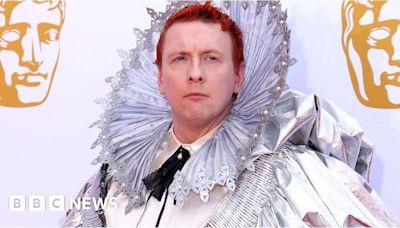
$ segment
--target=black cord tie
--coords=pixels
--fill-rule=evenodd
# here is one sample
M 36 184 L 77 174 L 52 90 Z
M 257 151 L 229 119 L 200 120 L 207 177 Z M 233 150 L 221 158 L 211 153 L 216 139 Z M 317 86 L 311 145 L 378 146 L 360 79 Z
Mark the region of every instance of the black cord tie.
M 168 190 L 169 185 L 172 183 L 175 173 L 179 170 L 181 170 L 186 162 L 190 157 L 189 151 L 180 146 L 176 152 L 157 170 L 145 177 L 143 181 L 148 191 L 150 191 L 150 196 L 153 196 L 160 201 L 164 192 L 167 191 L 164 201 L 163 206 L 158 217 L 156 227 L 158 227 L 164 210 L 167 198 Z

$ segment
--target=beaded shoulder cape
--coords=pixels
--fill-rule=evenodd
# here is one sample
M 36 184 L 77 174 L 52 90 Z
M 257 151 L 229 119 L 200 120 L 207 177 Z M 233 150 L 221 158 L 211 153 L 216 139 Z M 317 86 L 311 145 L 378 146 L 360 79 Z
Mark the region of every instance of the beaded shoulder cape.
M 181 171 L 177 172 L 169 189 L 170 196 L 182 207 L 186 196 L 190 191 L 198 194 L 203 201 L 207 203 L 210 193 L 216 185 L 226 186 L 231 191 L 235 190 L 235 182 L 242 170 L 254 170 L 254 161 L 261 155 L 254 150 L 261 131 L 274 112 L 275 103 L 286 86 L 285 79 L 289 68 L 295 61 L 289 54 L 290 32 L 286 24 L 287 12 L 282 10 L 279 1 L 223 1 L 218 3 L 220 8 L 236 22 L 242 31 L 244 38 L 245 80 L 242 88 L 233 104 L 232 110 L 211 139 L 192 155 Z M 101 147 L 99 155 L 91 164 L 108 164 L 109 170 L 107 179 L 119 182 L 115 195 L 128 194 L 129 202 L 125 209 L 126 213 L 143 204 L 147 192 L 142 180 L 149 174 L 151 163 L 158 149 L 162 147 L 164 139 L 172 123 L 171 110 L 167 100 L 161 96 L 157 86 L 157 67 L 153 64 L 155 57 L 155 47 L 166 19 L 174 12 L 194 2 L 173 1 L 167 3 L 165 13 L 146 8 L 151 20 L 151 27 L 147 29 L 134 29 L 137 40 L 136 47 L 127 51 L 119 50 L 118 54 L 122 59 L 122 69 L 113 76 L 106 78 L 106 82 L 111 84 L 112 90 L 106 97 L 96 100 L 106 109 L 92 126 L 100 127 L 100 134 L 91 147 Z

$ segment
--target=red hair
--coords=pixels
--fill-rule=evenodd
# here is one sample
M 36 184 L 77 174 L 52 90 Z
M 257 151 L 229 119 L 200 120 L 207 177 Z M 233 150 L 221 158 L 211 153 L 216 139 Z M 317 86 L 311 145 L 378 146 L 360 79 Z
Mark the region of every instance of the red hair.
M 219 9 L 211 5 L 211 4 L 208 0 L 204 5 L 200 4 L 195 4 L 187 6 L 171 15 L 166 22 L 160 36 L 159 40 L 157 44 L 157 53 L 155 63 L 161 69 L 162 61 L 162 56 L 163 46 L 165 38 L 165 34 L 172 25 L 177 22 L 188 22 L 198 20 L 211 23 L 219 23 L 221 26 L 221 30 L 229 32 L 231 38 L 232 44 L 232 53 L 235 72 L 238 73 L 240 68 L 240 64 L 244 62 L 243 47 L 243 36 L 241 30 L 233 20 Z

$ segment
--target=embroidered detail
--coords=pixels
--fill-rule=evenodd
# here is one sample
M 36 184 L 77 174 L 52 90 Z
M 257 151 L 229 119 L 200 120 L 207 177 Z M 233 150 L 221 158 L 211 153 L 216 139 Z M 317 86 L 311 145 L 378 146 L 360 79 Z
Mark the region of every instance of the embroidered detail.
M 251 171 L 255 171 L 255 167 L 251 157 L 250 153 L 246 152 L 242 150 L 239 150 L 237 154 L 237 166 L 238 170 L 242 171 L 246 169 Z
M 169 195 L 177 201 L 178 206 L 183 207 L 184 201 L 184 197 L 189 193 L 190 189 L 190 185 L 186 182 L 182 173 L 178 170 L 175 175 L 174 178 L 174 182 L 172 182 L 168 190 L 169 190 Z
M 234 191 L 236 186 L 235 183 L 236 178 L 237 174 L 236 170 L 232 168 L 226 163 L 222 163 L 219 170 L 219 174 L 217 176 L 214 180 L 214 182 L 222 186 L 226 185 L 229 191 Z

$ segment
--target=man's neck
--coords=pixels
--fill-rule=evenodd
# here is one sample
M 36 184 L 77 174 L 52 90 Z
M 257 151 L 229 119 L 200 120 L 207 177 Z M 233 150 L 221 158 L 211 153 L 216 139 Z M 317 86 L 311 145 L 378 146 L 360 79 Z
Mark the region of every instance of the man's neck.
M 178 122 L 173 122 L 173 131 L 176 138 L 182 143 L 186 144 L 190 144 L 194 142 L 211 131 L 220 126 L 223 121 L 223 120 L 214 123 L 213 122 L 205 125 L 195 125 L 191 124 L 191 125 L 186 124 L 184 125 Z

